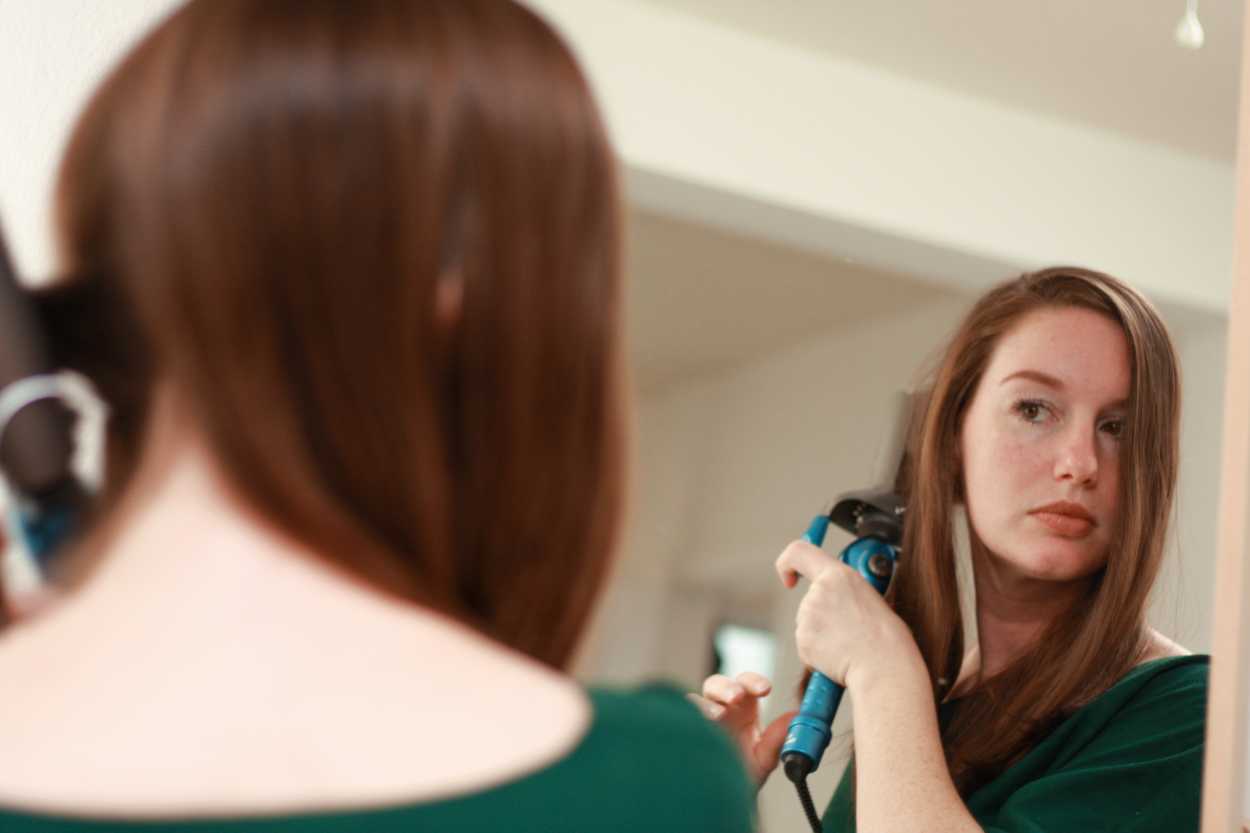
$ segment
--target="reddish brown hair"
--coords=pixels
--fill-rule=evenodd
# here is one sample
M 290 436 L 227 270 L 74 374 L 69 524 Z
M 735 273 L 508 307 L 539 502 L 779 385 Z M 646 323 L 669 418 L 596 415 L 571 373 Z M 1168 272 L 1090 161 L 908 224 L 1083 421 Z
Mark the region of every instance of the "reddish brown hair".
M 910 627 L 929 668 L 936 699 L 940 700 L 957 677 L 965 648 L 956 581 L 952 511 L 963 490 L 957 455 L 962 421 L 998 340 L 1027 314 L 1042 308 L 1078 307 L 1097 311 L 1122 327 L 1129 349 L 1132 380 L 1122 444 L 1120 518 L 1107 563 L 1070 616 L 1059 616 L 1031 650 L 955 703 L 942 736 L 952 775 L 965 795 L 1004 769 L 1080 705 L 1112 685 L 1143 655 L 1146 604 L 1161 563 L 1177 473 L 1180 394 L 1177 360 L 1165 326 L 1149 301 L 1111 276 L 1083 269 L 1055 268 L 1025 275 L 996 288 L 980 299 L 957 330 L 937 368 L 924 412 L 910 442 L 906 482 L 908 509 L 902 559 L 891 593 L 894 608 Z
M 507 0 L 190 0 L 143 40 L 97 92 L 79 122 L 60 171 L 57 220 L 62 264 L 73 280 L 46 300 L 68 354 L 96 380 L 113 410 L 109 441 L 109 493 L 122 491 L 140 448 L 154 381 L 170 380 L 185 397 L 234 491 L 269 522 L 325 559 L 376 587 L 447 612 L 554 666 L 567 664 L 601 583 L 616 534 L 622 487 L 622 389 L 618 340 L 618 204 L 614 158 L 588 85 L 566 46 L 538 16 Z M 462 298 L 453 322 L 436 312 L 441 291 Z

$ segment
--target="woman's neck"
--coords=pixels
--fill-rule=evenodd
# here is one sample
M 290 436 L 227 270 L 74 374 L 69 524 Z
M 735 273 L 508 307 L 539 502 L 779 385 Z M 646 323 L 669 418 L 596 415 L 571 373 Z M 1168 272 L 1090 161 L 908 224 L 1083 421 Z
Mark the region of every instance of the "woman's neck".
M 347 577 L 249 511 L 230 491 L 207 448 L 194 434 L 154 428 L 147 452 L 127 492 L 91 544 L 98 562 L 85 582 L 0 638 L 0 673 L 12 681 L 0 719 L 0 795 L 8 802 L 93 814 L 152 815 L 270 813 L 311 806 L 361 806 L 422 800 L 479 789 L 536 769 L 565 754 L 585 731 L 592 711 L 573 682 L 433 611 L 391 597 Z M 421 749 L 440 749 L 437 755 L 413 755 Z
M 157 634 L 220 645 L 227 631 L 253 645 L 280 645 L 299 631 L 302 642 L 336 643 L 351 635 L 409 632 L 415 627 L 459 628 L 435 613 L 395 599 L 345 574 L 272 525 L 242 502 L 228 485 L 203 437 L 176 406 L 170 391 L 160 392 L 139 466 L 118 505 L 84 543 L 82 555 L 87 580 L 73 583 L 63 606 L 70 618 L 113 630 L 119 644 L 139 644 Z
M 1065 613 L 1086 590 L 1089 579 L 1061 582 L 1036 579 L 1020 575 L 992 557 L 974 537 L 972 544 L 981 678 L 990 677 L 1007 667 L 1013 660 L 1029 650 L 1055 618 Z
M 84 541 L 83 556 L 90 577 L 76 593 L 84 602 L 125 605 L 133 617 L 146 614 L 163 617 L 211 597 L 217 605 L 224 599 L 282 598 L 287 595 L 266 592 L 300 584 L 317 591 L 315 598 L 325 599 L 337 589 L 364 595 L 365 588 L 353 587 L 249 509 L 233 495 L 199 432 L 178 412 L 168 391 L 159 394 L 150 432 L 139 465 L 118 505 L 101 526 Z M 179 615 L 177 621 L 190 621 L 191 616 Z

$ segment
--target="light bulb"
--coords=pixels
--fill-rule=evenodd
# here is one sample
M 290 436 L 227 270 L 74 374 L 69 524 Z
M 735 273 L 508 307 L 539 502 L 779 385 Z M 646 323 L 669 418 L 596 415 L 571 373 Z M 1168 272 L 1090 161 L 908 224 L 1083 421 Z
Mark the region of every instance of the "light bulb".
M 1196 50 L 1203 46 L 1205 39 L 1204 31 L 1197 15 L 1196 2 L 1190 2 L 1175 31 L 1175 38 L 1178 44 L 1184 48 Z

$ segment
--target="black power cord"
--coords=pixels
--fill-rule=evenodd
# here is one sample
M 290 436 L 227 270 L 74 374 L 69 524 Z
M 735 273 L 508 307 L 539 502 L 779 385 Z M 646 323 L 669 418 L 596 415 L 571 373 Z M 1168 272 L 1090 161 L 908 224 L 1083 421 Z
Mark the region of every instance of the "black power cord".
M 806 779 L 796 782 L 796 788 L 799 798 L 801 804 L 814 833 L 822 833 L 821 823 L 814 806 L 807 784 Z
M 795 785 L 798 796 L 813 833 L 823 833 L 820 819 L 816 812 L 806 780 L 807 776 L 812 770 L 812 760 L 805 755 L 796 753 L 790 753 L 783 757 L 784 770 L 787 776 Z

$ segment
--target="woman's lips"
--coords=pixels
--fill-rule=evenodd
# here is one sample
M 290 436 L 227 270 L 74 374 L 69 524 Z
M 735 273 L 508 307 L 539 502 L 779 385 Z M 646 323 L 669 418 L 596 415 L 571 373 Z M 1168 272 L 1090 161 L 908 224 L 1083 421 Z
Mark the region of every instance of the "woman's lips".
M 1030 514 L 1054 533 L 1062 537 L 1077 539 L 1084 537 L 1090 533 L 1098 523 L 1088 509 L 1076 502 L 1062 500 L 1035 508 Z
M 1050 511 L 1041 510 L 1031 513 L 1033 517 L 1056 533 L 1064 537 L 1079 538 L 1086 536 L 1095 527 L 1091 520 L 1073 515 Z

